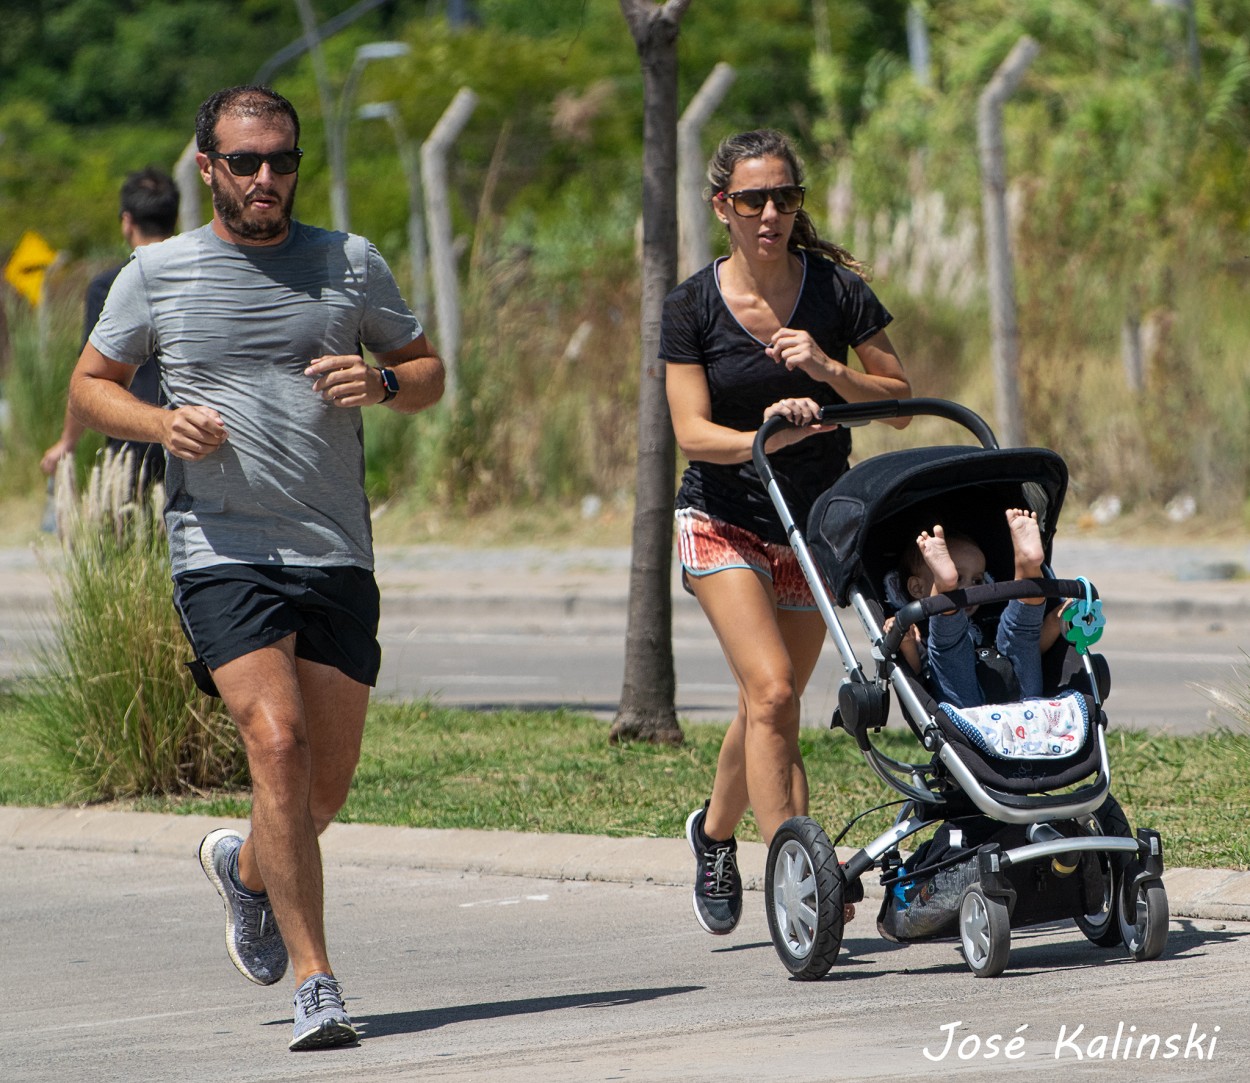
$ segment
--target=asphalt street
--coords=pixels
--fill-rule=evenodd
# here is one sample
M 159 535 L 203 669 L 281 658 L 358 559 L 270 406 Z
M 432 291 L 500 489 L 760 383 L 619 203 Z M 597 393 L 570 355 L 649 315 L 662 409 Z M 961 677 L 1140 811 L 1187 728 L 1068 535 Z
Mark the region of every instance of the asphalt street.
M 377 572 L 383 599 L 380 633 L 384 660 L 376 694 L 395 700 L 429 696 L 447 704 L 483 708 L 507 706 L 573 706 L 610 719 L 616 712 L 623 679 L 629 564 L 627 549 L 459 549 L 425 546 L 379 549 Z M 1236 689 L 1250 679 L 1250 546 L 1135 546 L 1077 539 L 1057 543 L 1055 563 L 1065 576 L 1085 574 L 1100 590 L 1108 625 L 1097 648 L 1109 661 L 1114 689 L 1107 705 L 1112 726 L 1191 733 L 1229 722 L 1207 690 Z M 693 599 L 673 579 L 673 643 L 679 717 L 695 721 L 727 722 L 736 707 L 736 691 L 715 638 Z M 49 627 L 50 555 L 0 549 L 0 678 L 29 670 L 33 638 Z M 828 726 L 844 670 L 835 650 L 828 644 L 802 704 L 804 725 Z M 871 663 L 857 622 L 843 623 L 865 666 Z
M 383 590 L 383 668 L 377 692 L 384 697 L 434 696 L 444 703 L 476 707 L 573 705 L 611 719 L 616 710 L 623 679 L 629 552 L 622 549 L 552 551 L 533 548 L 459 551 L 437 547 L 390 548 L 379 552 L 378 574 Z M 1066 576 L 1087 575 L 1101 591 L 1107 626 L 1097 649 L 1108 658 L 1113 682 L 1108 708 L 1113 726 L 1191 733 L 1229 722 L 1206 690 L 1243 687 L 1250 672 L 1246 652 L 1250 639 L 1250 546 L 1139 546 L 1077 539 L 1058 542 L 1054 564 Z M 695 721 L 727 721 L 736 707 L 736 691 L 709 623 L 673 576 L 673 642 L 679 716 Z M 836 651 L 828 643 L 803 702 L 804 725 L 827 726 L 844 672 Z M 842 622 L 863 664 L 871 665 L 862 634 L 853 617 Z
M 683 841 L 420 831 L 335 824 L 324 837 L 328 927 L 333 959 L 363 1040 L 355 1049 L 289 1054 L 292 982 L 266 989 L 248 984 L 225 958 L 221 904 L 194 857 L 200 835 L 223 821 L 102 811 L 0 812 L 0 899 L 6 1006 L 0 1017 L 0 1079 L 31 1083 L 142 1081 L 417 1080 L 512 1083 L 823 1081 L 1056 1079 L 1241 1081 L 1250 1069 L 1250 1007 L 1243 978 L 1250 965 L 1250 920 L 1173 916 L 1167 948 L 1158 961 L 1134 963 L 1122 949 L 1095 948 L 1068 922 L 1014 930 L 1009 968 L 998 979 L 975 979 L 951 940 L 896 946 L 875 934 L 873 899 L 862 904 L 832 971 L 820 982 L 791 981 L 769 941 L 761 890 L 748 890 L 743 923 L 728 938 L 709 937 L 690 912 L 690 856 Z M 762 846 L 744 847 L 743 868 L 759 877 Z M 1250 919 L 1245 893 L 1224 905 Z
M 816 984 L 790 981 L 771 945 L 763 911 L 763 847 L 741 847 L 748 892 L 744 924 L 728 938 L 708 938 L 690 916 L 691 859 L 684 840 L 544 836 L 333 825 L 323 838 L 331 948 L 363 1039 L 358 1049 L 289 1055 L 290 983 L 264 990 L 242 980 L 224 957 L 221 906 L 194 858 L 199 838 L 223 821 L 96 810 L 0 809 L 0 934 L 7 1005 L 0 1017 L 0 1080 L 495 1080 L 512 1083 L 612 1080 L 694 1081 L 1001 1078 L 1006 1074 L 1108 1080 L 1243 1080 L 1250 1069 L 1250 1003 L 1243 980 L 1250 963 L 1250 873 L 1169 868 L 1170 940 L 1161 960 L 1134 964 L 1121 950 L 1094 948 L 1069 922 L 1014 931 L 1007 973 L 990 981 L 973 978 L 950 940 L 898 947 L 875 934 L 872 887 L 832 972 Z M 452 703 L 566 703 L 611 714 L 618 692 L 619 658 L 629 554 L 620 550 L 466 552 L 416 547 L 379 553 L 387 660 L 379 695 L 434 694 Z M 1063 574 L 1086 574 L 1099 586 L 1109 618 L 1102 648 L 1112 665 L 1112 722 L 1185 730 L 1218 723 L 1200 686 L 1236 683 L 1250 638 L 1250 553 L 1084 544 L 1063 549 Z M 25 671 L 33 632 L 49 612 L 45 567 L 29 550 L 0 553 L 0 675 Z M 733 702 L 718 654 L 691 602 L 675 588 L 675 635 L 681 716 L 724 719 Z M 835 675 L 813 681 L 804 717 L 820 725 Z

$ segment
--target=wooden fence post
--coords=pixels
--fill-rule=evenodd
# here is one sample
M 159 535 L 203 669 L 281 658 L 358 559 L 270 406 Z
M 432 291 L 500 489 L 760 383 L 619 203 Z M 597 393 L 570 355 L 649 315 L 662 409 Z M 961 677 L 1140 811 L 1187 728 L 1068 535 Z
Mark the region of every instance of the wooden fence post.
M 724 97 L 736 77 L 734 67 L 724 62 L 718 62 L 689 104 L 677 124 L 678 171 L 679 279 L 684 279 L 709 262 L 710 254 L 707 211 L 701 195 L 704 159 L 700 139 L 703 128 Z
M 446 366 L 446 383 L 445 398 L 449 406 L 455 406 L 458 391 L 457 359 L 460 331 L 459 294 L 447 177 L 447 159 L 450 149 L 468 121 L 477 104 L 477 95 L 467 88 L 461 88 L 440 118 L 421 149 L 421 172 L 434 292 L 438 351 Z
M 173 175 L 180 194 L 179 213 L 179 231 L 184 232 L 197 228 L 203 224 L 201 205 L 203 186 L 196 160 L 196 143 L 194 138 L 185 146 L 174 166 Z
M 1026 35 L 1019 39 L 981 94 L 978 105 L 977 128 L 982 180 L 983 214 L 991 324 L 991 352 L 995 382 L 998 437 L 1003 447 L 1021 446 L 1022 436 L 1018 383 L 1019 345 L 1013 270 L 1006 199 L 1006 177 L 1002 122 L 1003 103 L 1010 97 L 1039 51 L 1038 42 Z

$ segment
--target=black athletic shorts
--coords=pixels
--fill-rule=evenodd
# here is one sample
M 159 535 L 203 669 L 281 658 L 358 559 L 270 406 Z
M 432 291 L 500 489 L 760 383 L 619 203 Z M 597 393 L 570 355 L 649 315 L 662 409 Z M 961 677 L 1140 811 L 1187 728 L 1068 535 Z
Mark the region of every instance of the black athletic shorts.
M 377 638 L 379 615 L 379 593 L 372 571 L 353 566 L 317 567 L 225 564 L 178 574 L 174 578 L 174 603 L 198 662 L 211 671 L 241 656 L 295 634 L 295 656 L 336 668 L 355 681 L 371 686 L 375 685 L 380 665 L 380 648 Z M 202 690 L 214 695 L 209 674 L 192 665 L 192 671 Z M 210 686 L 206 688 L 200 677 L 208 677 Z

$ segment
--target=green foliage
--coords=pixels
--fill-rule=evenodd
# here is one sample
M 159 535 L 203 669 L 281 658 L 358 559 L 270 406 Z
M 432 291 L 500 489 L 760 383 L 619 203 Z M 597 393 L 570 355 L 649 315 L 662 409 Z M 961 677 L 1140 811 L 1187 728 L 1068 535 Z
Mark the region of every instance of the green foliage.
M 220 0 L 180 0 L 176 3 L 152 3 L 135 0 L 10 0 L 5 9 L 5 34 L 0 45 L 0 61 L 11 96 L 45 101 L 58 122 L 86 125 L 123 119 L 137 122 L 180 120 L 206 95 L 200 89 L 207 83 L 245 82 L 276 49 L 301 36 L 297 8 L 287 0 L 247 0 L 241 4 Z M 336 13 L 339 7 L 321 2 L 322 19 Z M 374 28 L 379 22 L 376 16 L 366 24 Z
M 1055 447 L 1070 461 L 1076 491 L 1088 499 L 1112 490 L 1130 505 L 1163 503 L 1182 490 L 1198 496 L 1203 507 L 1219 516 L 1239 508 L 1247 485 L 1243 369 L 1220 362 L 1220 377 L 1213 377 L 1212 356 L 1228 357 L 1228 342 L 1245 343 L 1229 313 L 1243 307 L 1247 277 L 1227 253 L 1246 249 L 1249 201 L 1234 177 L 1244 173 L 1246 133 L 1250 118 L 1244 14 L 1222 10 L 1202 27 L 1202 76 L 1196 80 L 1184 47 L 1183 28 L 1157 7 L 1124 1 L 1095 5 L 1079 0 L 1041 0 L 1012 6 L 982 2 L 929 4 L 934 87 L 921 89 L 905 70 L 892 73 L 849 138 L 856 205 L 855 244 L 884 269 L 877 282 L 887 298 L 920 267 L 946 258 L 932 223 L 902 252 L 892 243 L 898 229 L 934 191 L 943 194 L 947 216 L 980 216 L 981 184 L 975 124 L 978 97 L 1013 45 L 1027 32 L 1041 49 L 1004 111 L 1021 355 L 1020 381 L 1028 442 Z M 925 359 L 930 345 L 901 320 L 894 334 L 925 391 L 976 403 L 985 380 L 974 370 L 951 382 L 949 365 L 936 374 Z M 1129 388 L 1121 364 L 1121 334 L 1130 320 L 1146 328 L 1144 393 Z M 815 79 L 831 110 L 845 108 L 839 57 L 816 64 Z M 941 294 L 911 289 L 921 306 L 922 333 Z M 1215 466 L 1211 435 L 1227 448 L 1231 469 Z M 951 347 L 984 364 L 984 352 L 966 341 Z M 969 305 L 978 325 L 985 317 Z
M 49 562 L 57 620 L 39 643 L 36 673 L 18 688 L 18 698 L 31 731 L 68 782 L 72 800 L 95 801 L 150 794 L 176 794 L 241 783 L 245 777 L 245 763 L 235 730 L 219 701 L 210 701 L 196 690 L 184 663 L 191 656 L 171 603 L 167 549 L 158 510 L 164 496 L 157 490 L 151 502 L 134 503 L 129 497 L 134 483 L 119 463 L 111 459 L 92 473 L 91 484 L 79 503 L 63 483 L 57 516 L 65 545 Z
M 922 3 L 930 34 L 932 86 L 917 86 L 907 61 L 904 0 L 885 2 L 692 3 L 679 30 L 681 107 L 719 61 L 731 62 L 738 75 L 704 135 L 707 151 L 727 131 L 770 124 L 795 132 L 808 165 L 809 202 L 817 221 L 875 268 L 877 291 L 899 318 L 891 331 L 918 389 L 992 410 L 979 223 L 981 188 L 975 120 L 978 96 L 1021 34 L 1033 35 L 1042 50 L 1004 110 L 1028 440 L 1053 446 L 1072 462 L 1075 494 L 1115 489 L 1129 507 L 1193 490 L 1216 515 L 1242 507 L 1247 487 L 1243 333 L 1250 206 L 1245 174 L 1250 112 L 1250 8 L 1229 0 L 1199 5 L 1200 77 L 1193 76 L 1181 13 L 1132 0 L 959 0 Z M 414 424 L 387 418 L 369 420 L 369 492 L 383 500 L 414 492 L 465 510 L 626 491 L 631 481 L 638 360 L 636 236 L 641 167 L 641 71 L 618 4 L 479 0 L 475 28 L 448 27 L 439 4 L 394 2 L 328 39 L 322 50 L 335 102 L 360 44 L 388 36 L 410 42 L 412 55 L 365 66 L 353 102 L 394 100 L 409 140 L 423 140 L 461 85 L 474 88 L 479 103 L 452 155 L 452 225 L 462 254 L 462 401 Z M 171 164 L 187 141 L 197 101 L 221 84 L 244 79 L 301 31 L 290 0 L 159 2 L 66 0 L 56 5 L 17 2 L 6 22 L 0 132 L 21 153 L 0 155 L 0 252 L 33 226 L 67 256 L 50 285 L 57 299 L 75 298 L 75 261 L 117 251 L 116 187 L 124 172 L 148 161 Z M 376 241 L 402 281 L 408 281 L 406 186 L 387 125 L 353 119 L 347 140 L 353 228 Z M 319 91 L 307 55 L 276 70 L 273 82 L 299 106 L 304 125 L 298 216 L 319 225 L 327 220 L 329 185 Z M 28 428 L 5 445 L 6 476 L 30 478 L 37 444 L 56 435 L 39 390 L 31 390 Z M 1131 316 L 1154 332 L 1144 394 L 1127 388 L 1120 365 L 1120 331 Z M 848 220 L 824 223 L 820 209 L 836 177 L 850 167 L 852 210 Z M 105 69 L 90 59 L 122 42 L 127 54 Z M 564 358 L 575 338 L 587 344 L 575 362 Z M 866 432 L 862 448 L 895 438 Z M 322 20 L 339 9 L 318 1 Z

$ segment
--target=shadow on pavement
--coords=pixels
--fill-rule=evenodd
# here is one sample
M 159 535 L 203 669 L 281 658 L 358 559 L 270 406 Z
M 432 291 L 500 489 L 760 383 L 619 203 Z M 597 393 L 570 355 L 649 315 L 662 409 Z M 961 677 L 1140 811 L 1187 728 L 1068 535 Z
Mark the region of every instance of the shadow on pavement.
M 702 991 L 703 986 L 679 986 L 663 988 L 622 990 L 482 1003 L 419 1011 L 389 1013 L 362 1016 L 356 1021 L 363 1038 L 423 1032 L 458 1023 L 528 1014 L 584 1008 L 604 1008 L 641 1003 L 662 998 Z

